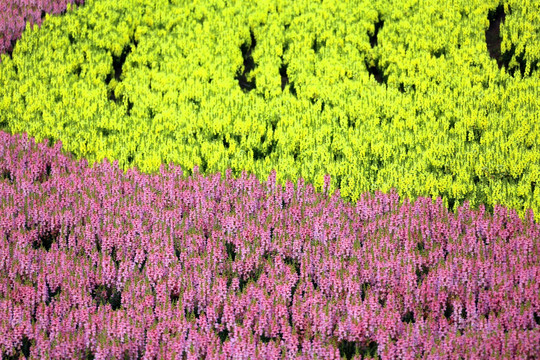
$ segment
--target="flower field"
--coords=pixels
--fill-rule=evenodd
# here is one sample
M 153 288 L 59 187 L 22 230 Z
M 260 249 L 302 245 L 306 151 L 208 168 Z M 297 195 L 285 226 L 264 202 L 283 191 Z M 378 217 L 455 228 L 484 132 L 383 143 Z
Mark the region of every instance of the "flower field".
M 454 1 L 451 6 L 433 1 L 396 3 L 388 1 L 201 1 L 92 0 L 81 2 L 50 0 L 12 2 L 0 0 L 0 165 L 0 358 L 10 359 L 540 359 L 540 189 L 539 106 L 540 12 L 531 1 Z

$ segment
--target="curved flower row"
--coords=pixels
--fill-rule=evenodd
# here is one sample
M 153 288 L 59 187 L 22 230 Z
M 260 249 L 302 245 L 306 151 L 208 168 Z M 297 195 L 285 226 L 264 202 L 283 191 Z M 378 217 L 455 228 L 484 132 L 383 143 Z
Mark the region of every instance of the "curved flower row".
M 10 57 L 5 55 L 0 70 L 0 128 L 13 133 L 26 133 L 40 141 L 45 138 L 61 140 L 65 149 L 92 164 L 106 158 L 117 161 L 123 171 L 135 166 L 144 173 L 157 172 L 161 164 L 173 162 L 189 172 L 197 164 L 204 175 L 232 170 L 235 177 L 245 170 L 264 182 L 274 168 L 280 184 L 302 178 L 320 191 L 326 174 L 332 175 L 331 190 L 339 188 L 342 197 L 354 203 L 366 191 L 395 189 L 401 197 L 440 197 L 452 211 L 466 200 L 476 210 L 481 203 L 491 214 L 496 203 L 516 210 L 522 218 L 529 207 L 540 214 L 540 172 L 538 72 L 540 40 L 540 9 L 520 0 L 505 1 L 505 7 L 479 0 L 451 5 L 434 0 L 400 8 L 389 1 L 366 0 L 317 2 L 302 0 L 291 2 L 209 0 L 195 4 L 189 1 L 145 0 L 116 1 L 92 0 L 61 16 L 49 17 L 38 30 L 26 31 Z M 503 39 L 499 46 L 490 43 L 484 35 L 487 26 L 498 29 L 491 38 Z M 498 63 L 489 52 L 500 47 Z
M 295 184 L 277 185 L 274 172 L 264 184 L 245 173 L 237 180 L 231 174 L 202 177 L 195 168 L 193 176 L 184 177 L 180 167 L 162 166 L 160 174 L 148 175 L 133 169 L 124 174 L 115 163 L 103 162 L 89 168 L 86 160 L 76 161 L 61 152 L 61 142 L 51 147 L 27 137 L 0 132 L 0 350 L 3 357 L 22 353 L 32 358 L 81 358 L 91 355 L 96 359 L 128 358 L 197 359 L 273 359 L 290 358 L 303 359 L 378 356 L 388 360 L 421 357 L 428 359 L 495 358 L 527 359 L 540 354 L 540 226 L 534 222 L 531 210 L 523 221 L 514 212 L 498 206 L 492 216 L 463 206 L 453 215 L 439 201 L 423 198 L 400 205 L 397 193 L 365 195 L 355 204 L 345 203 L 337 192 L 332 195 L 317 193 L 301 179 Z

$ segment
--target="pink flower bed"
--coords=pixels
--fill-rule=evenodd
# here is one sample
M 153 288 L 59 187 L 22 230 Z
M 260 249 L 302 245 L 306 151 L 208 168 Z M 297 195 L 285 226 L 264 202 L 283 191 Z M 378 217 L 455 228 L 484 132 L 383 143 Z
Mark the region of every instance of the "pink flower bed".
M 84 0 L 0 0 L 0 54 L 12 51 L 15 43 L 20 37 L 26 26 L 27 22 L 31 24 L 41 25 L 43 17 L 47 13 L 55 15 L 59 14 L 66 10 L 68 3 L 80 5 Z
M 187 178 L 177 166 L 162 167 L 159 174 L 147 175 L 131 169 L 125 174 L 107 160 L 89 169 L 85 160 L 77 161 L 62 153 L 60 142 L 51 148 L 20 135 L 12 136 L 0 131 L 0 348 L 2 359 L 23 354 L 29 358 L 162 359 L 332 359 L 377 356 L 384 359 L 537 358 L 540 353 L 540 226 L 534 222 L 531 211 L 523 221 L 513 212 L 497 206 L 492 215 L 463 206 L 453 215 L 440 202 L 423 198 L 400 205 L 397 193 L 366 195 L 356 204 L 343 203 L 338 193 L 331 195 L 319 194 L 301 180 L 283 186 L 276 184 L 274 172 L 264 184 L 244 173 L 236 180 L 229 173 L 203 177 L 196 170 Z

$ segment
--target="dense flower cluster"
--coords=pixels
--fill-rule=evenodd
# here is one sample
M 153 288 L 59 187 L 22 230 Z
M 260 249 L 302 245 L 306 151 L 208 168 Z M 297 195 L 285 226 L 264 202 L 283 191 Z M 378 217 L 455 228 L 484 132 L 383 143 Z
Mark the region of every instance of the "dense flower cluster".
M 20 37 L 28 23 L 34 25 L 40 26 L 46 13 L 55 14 L 59 14 L 66 10 L 67 4 L 82 4 L 84 0 L 20 0 L 16 1 L 10 0 L 0 0 L 0 54 L 12 51 L 14 44 Z
M 534 222 L 532 212 L 523 220 L 503 207 L 496 207 L 494 215 L 468 209 L 467 203 L 452 214 L 440 202 L 424 198 L 400 203 L 397 193 L 365 195 L 355 204 L 345 203 L 338 194 L 319 194 L 301 179 L 295 184 L 277 185 L 274 172 L 262 185 L 253 174 L 234 179 L 230 172 L 204 177 L 194 168 L 194 175 L 186 178 L 178 166 L 162 167 L 158 175 L 140 174 L 135 168 L 124 173 L 115 164 L 104 161 L 90 168 L 85 160 L 77 162 L 61 152 L 61 142 L 50 148 L 46 142 L 36 145 L 30 137 L 0 132 L 0 349 L 2 358 L 22 353 L 32 359 L 114 358 L 209 359 L 303 359 L 378 356 L 384 359 L 407 359 L 421 356 L 427 359 L 496 358 L 528 359 L 540 355 L 540 226 Z
M 107 158 L 124 170 L 135 166 L 143 173 L 157 172 L 162 164 L 174 163 L 189 173 L 197 164 L 203 176 L 231 169 L 235 178 L 243 171 L 254 174 L 263 183 L 274 168 L 280 185 L 302 178 L 321 192 L 325 174 L 332 175 L 331 190 L 339 188 L 342 198 L 355 203 L 364 192 L 395 190 L 402 198 L 439 197 L 453 211 L 466 200 L 474 210 L 482 203 L 491 215 L 496 203 L 517 211 L 521 219 L 529 207 L 540 215 L 540 126 L 540 66 L 540 8 L 537 0 L 512 0 L 498 1 L 472 0 L 456 2 L 449 6 L 446 1 L 425 0 L 398 7 L 393 0 L 316 1 L 224 0 L 187 1 L 183 0 L 92 0 L 63 15 L 48 17 L 39 29 L 25 31 L 10 56 L 0 54 L 0 130 L 62 141 L 64 149 L 93 164 Z

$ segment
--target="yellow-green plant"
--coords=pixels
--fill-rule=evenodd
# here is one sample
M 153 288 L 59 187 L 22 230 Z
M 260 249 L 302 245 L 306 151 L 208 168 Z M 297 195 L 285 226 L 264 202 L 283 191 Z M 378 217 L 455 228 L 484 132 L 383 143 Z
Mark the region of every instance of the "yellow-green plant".
M 47 17 L 40 29 L 26 30 L 11 56 L 3 55 L 0 70 L 0 126 L 11 132 L 26 132 L 40 140 L 44 138 L 61 139 L 66 150 L 93 163 L 107 157 L 126 169 L 134 165 L 146 172 L 156 171 L 162 163 L 175 162 L 188 171 L 198 164 L 204 173 L 247 170 L 263 180 L 276 168 L 278 181 L 303 177 L 321 190 L 325 173 L 332 175 L 331 192 L 339 186 L 342 196 L 354 201 L 365 191 L 397 189 L 401 196 L 441 196 L 450 208 L 468 199 L 472 206 L 502 204 L 522 212 L 528 208 L 540 213 L 540 167 L 538 42 L 540 10 L 530 1 L 391 1 L 387 0 L 329 1 L 172 1 L 140 0 L 118 1 L 92 0 L 60 17 Z M 486 45 L 486 31 L 490 26 L 489 14 L 502 5 L 506 16 L 500 26 L 502 61 L 491 58 Z

